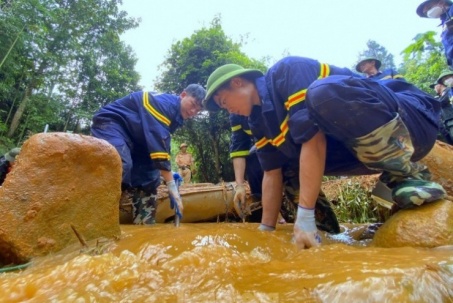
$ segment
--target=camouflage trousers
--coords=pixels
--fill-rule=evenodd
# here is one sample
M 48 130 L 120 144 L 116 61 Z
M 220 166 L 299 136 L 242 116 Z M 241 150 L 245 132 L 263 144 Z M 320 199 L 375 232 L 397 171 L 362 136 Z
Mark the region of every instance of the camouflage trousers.
M 155 220 L 156 215 L 157 203 L 157 194 L 146 194 L 143 190 L 138 190 L 134 193 L 133 202 L 133 223 L 139 225 L 151 225 L 156 223 L 156 218 Z
M 352 150 L 360 161 L 365 164 L 368 168 L 383 171 L 380 180 L 385 183 L 392 189 L 392 200 L 401 208 L 409 208 L 441 199 L 445 197 L 446 193 L 442 186 L 430 180 L 431 176 L 427 167 L 423 164 L 416 162 L 412 162 L 411 158 L 414 153 L 414 149 L 409 132 L 401 118 L 397 114 L 395 118 L 372 132 L 364 136 L 355 139 L 351 146 Z

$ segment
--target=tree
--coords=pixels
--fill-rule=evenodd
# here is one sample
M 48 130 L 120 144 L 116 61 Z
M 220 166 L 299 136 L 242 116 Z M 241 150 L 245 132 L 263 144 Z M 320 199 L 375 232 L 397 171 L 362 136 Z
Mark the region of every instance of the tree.
M 33 126 L 32 131 L 42 131 L 44 125 L 38 122 L 51 124 L 54 130 L 66 131 L 70 127 L 77 129 L 82 124 L 86 124 L 96 109 L 108 101 L 112 101 L 131 90 L 137 89 L 138 75 L 134 70 L 136 59 L 130 49 L 119 40 L 119 34 L 138 25 L 137 21 L 118 9 L 121 0 L 81 0 L 77 1 L 37 0 L 15 0 L 1 5 L 0 24 L 6 35 L 0 35 L 1 62 L 0 79 L 14 85 L 0 85 L 0 90 L 5 93 L 0 96 L 0 104 L 8 104 L 0 114 L 8 138 L 19 138 L 25 129 Z M 6 47 L 12 50 L 6 53 Z M 37 124 L 29 124 L 33 120 Z M 42 116 L 37 119 L 36 115 Z
M 445 57 L 443 53 L 443 47 L 441 43 L 435 40 L 436 32 L 431 31 L 417 35 L 414 39 L 414 43 L 411 44 L 403 50 L 403 64 L 402 68 L 404 69 L 406 80 L 425 91 L 434 95 L 434 91 L 428 86 L 436 80 L 443 70 L 448 69 Z
M 180 93 L 188 84 L 195 83 L 205 84 L 210 74 L 218 67 L 224 64 L 233 63 L 252 68 L 257 68 L 265 72 L 266 68 L 263 62 L 251 59 L 240 51 L 241 43 L 234 43 L 222 30 L 220 17 L 216 16 L 209 27 L 204 27 L 193 34 L 190 38 L 186 38 L 173 44 L 165 60 L 161 66 L 164 71 L 155 86 L 159 90 L 174 93 Z M 233 180 L 234 176 L 232 166 L 229 159 L 229 139 L 231 135 L 227 112 L 212 113 L 204 111 L 194 119 L 185 123 L 185 127 L 177 131 L 174 137 L 177 141 L 190 143 L 194 148 L 194 156 L 198 163 L 198 175 L 201 182 L 216 182 L 220 180 Z

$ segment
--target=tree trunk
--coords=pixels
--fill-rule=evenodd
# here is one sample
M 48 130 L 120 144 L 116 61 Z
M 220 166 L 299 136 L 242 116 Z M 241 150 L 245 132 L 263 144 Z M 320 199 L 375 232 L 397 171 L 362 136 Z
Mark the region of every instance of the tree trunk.
M 11 122 L 7 135 L 8 138 L 12 138 L 19 125 L 20 120 L 22 116 L 29 101 L 32 89 L 30 84 L 27 88 L 25 94 L 16 111 Z
M 214 159 L 215 169 L 217 177 L 217 181 L 220 182 L 223 180 L 222 175 L 222 173 L 220 167 L 220 161 L 218 145 L 218 141 L 217 139 L 217 143 L 215 139 L 212 140 L 214 151 Z
M 18 140 L 16 144 L 17 146 L 21 146 L 25 140 L 24 139 L 25 134 L 29 119 L 30 115 L 28 115 L 27 114 L 26 119 L 24 123 L 22 131 Z

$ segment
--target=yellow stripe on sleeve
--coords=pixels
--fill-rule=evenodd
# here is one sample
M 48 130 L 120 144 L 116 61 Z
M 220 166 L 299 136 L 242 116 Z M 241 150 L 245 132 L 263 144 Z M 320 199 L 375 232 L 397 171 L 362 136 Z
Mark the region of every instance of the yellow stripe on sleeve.
M 286 110 L 288 110 L 293 106 L 299 103 L 304 101 L 305 99 L 307 89 L 303 89 L 290 96 L 284 105 L 285 105 Z
M 256 148 L 258 149 L 262 148 L 267 144 L 273 142 L 265 137 L 264 137 L 262 138 L 255 143 Z
M 171 121 L 166 117 L 157 111 L 150 103 L 148 97 L 148 92 L 144 92 L 143 95 L 143 105 L 151 115 L 157 119 L 159 121 L 168 126 L 171 124 Z
M 241 157 L 245 157 L 249 155 L 250 154 L 248 150 L 244 151 L 238 151 L 230 153 L 230 158 Z
M 240 130 L 242 127 L 241 125 L 236 125 L 231 127 L 231 131 L 234 131 L 232 132 Z
M 150 154 L 151 159 L 156 160 L 170 160 L 171 158 L 171 157 L 168 153 L 164 152 L 155 152 Z
M 328 64 L 322 63 L 320 65 L 320 74 L 319 79 L 324 78 L 330 75 L 330 66 Z

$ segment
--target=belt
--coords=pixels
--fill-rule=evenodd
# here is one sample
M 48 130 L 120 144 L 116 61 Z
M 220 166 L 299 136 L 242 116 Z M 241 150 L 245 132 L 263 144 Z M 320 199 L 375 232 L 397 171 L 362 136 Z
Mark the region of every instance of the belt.
M 188 169 L 190 169 L 190 165 L 187 165 L 183 166 L 178 167 L 183 170 L 187 168 Z

